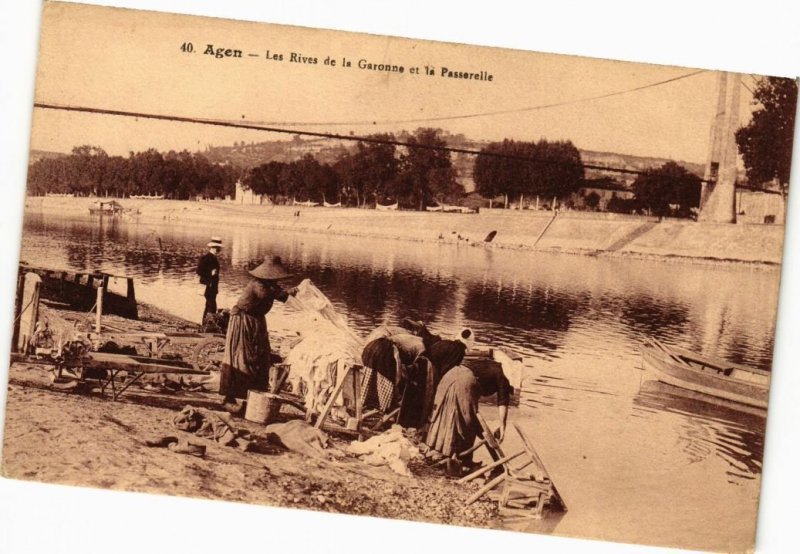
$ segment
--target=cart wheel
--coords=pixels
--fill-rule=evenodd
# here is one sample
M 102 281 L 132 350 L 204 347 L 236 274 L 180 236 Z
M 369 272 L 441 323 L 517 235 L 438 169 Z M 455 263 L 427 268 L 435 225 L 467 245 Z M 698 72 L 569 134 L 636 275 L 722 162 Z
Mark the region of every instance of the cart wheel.
M 207 372 L 215 371 L 219 371 L 222 363 L 225 345 L 225 338 L 217 337 L 209 337 L 200 342 L 193 350 L 191 362 L 194 369 Z

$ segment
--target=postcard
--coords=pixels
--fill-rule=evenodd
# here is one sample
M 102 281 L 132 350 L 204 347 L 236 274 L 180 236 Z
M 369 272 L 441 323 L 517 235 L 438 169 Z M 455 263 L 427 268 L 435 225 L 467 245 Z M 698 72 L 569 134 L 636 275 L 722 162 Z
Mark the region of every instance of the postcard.
M 1 472 L 11 486 L 66 485 L 168 511 L 188 506 L 221 526 L 180 522 L 185 533 L 240 534 L 256 547 L 271 536 L 299 548 L 305 534 L 322 537 L 345 518 L 357 550 L 402 534 L 394 546 L 415 547 L 414 529 L 477 529 L 488 546 L 498 537 L 520 548 L 559 537 L 569 549 L 581 539 L 677 549 L 734 552 L 754 551 L 774 393 L 776 340 L 790 186 L 798 83 L 790 77 L 595 58 L 267 23 L 58 2 L 43 3 L 26 179 L 21 237 L 7 301 L 13 308 Z

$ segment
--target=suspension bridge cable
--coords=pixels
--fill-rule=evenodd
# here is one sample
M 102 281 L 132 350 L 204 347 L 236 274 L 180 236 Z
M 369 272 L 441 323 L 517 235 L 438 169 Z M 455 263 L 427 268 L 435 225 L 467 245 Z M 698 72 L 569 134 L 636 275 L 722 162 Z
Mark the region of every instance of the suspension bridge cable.
M 445 151 L 453 153 L 472 155 L 480 155 L 547 165 L 564 165 L 566 162 L 540 159 L 530 157 L 446 146 L 440 146 L 424 144 L 417 144 L 395 140 L 379 138 L 372 136 L 360 136 L 308 131 L 230 121 L 125 111 L 76 106 L 69 106 L 45 103 L 35 101 L 34 108 L 103 115 L 107 115 L 184 123 L 200 124 L 228 128 L 234 128 L 258 131 L 338 140 L 390 145 L 411 148 Z M 621 168 L 583 163 L 583 168 L 626 174 L 639 175 L 647 171 L 625 168 Z
M 391 120 L 332 121 L 326 122 L 262 121 L 253 123 L 268 125 L 286 125 L 310 127 L 316 126 L 375 125 L 421 123 L 447 121 L 503 115 L 536 111 L 603 99 L 639 91 L 659 86 L 694 76 L 706 72 L 702 69 L 668 79 L 636 87 L 593 96 L 564 101 L 521 108 L 457 115 L 422 118 Z

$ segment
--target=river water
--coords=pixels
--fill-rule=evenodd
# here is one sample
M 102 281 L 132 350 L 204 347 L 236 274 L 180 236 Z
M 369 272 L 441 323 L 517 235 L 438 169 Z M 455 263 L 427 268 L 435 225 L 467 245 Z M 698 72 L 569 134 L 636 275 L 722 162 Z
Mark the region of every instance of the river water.
M 636 347 L 646 335 L 705 354 L 769 370 L 772 358 L 779 271 L 741 267 L 717 267 L 626 259 L 510 251 L 461 246 L 291 233 L 236 226 L 230 219 L 212 231 L 224 239 L 219 307 L 230 307 L 248 281 L 245 268 L 278 254 L 293 273 L 312 279 L 355 329 L 365 334 L 376 326 L 409 317 L 427 322 L 433 331 L 447 334 L 469 325 L 480 341 L 521 353 L 526 359 L 520 406 L 509 417 L 530 435 L 569 509 L 565 515 L 536 523 L 508 520 L 511 528 L 601 539 L 717 550 L 743 549 L 753 540 L 759 493 L 765 418 L 686 400 L 675 392 L 641 388 L 641 359 Z M 211 232 L 204 227 L 26 214 L 21 259 L 34 265 L 75 270 L 102 270 L 136 277 L 137 299 L 198 322 L 204 302 L 194 269 Z M 272 331 L 287 325 L 280 304 L 268 316 Z M 520 443 L 509 425 L 506 450 L 515 451 Z

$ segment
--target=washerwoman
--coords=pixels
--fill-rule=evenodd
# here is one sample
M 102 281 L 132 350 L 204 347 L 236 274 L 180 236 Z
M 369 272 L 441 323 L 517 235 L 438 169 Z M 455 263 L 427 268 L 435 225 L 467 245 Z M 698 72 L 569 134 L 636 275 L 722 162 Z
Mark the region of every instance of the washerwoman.
M 236 398 L 245 400 L 248 390 L 266 391 L 267 387 L 269 370 L 271 363 L 271 355 L 266 318 L 275 301 L 286 302 L 290 295 L 296 295 L 297 289 L 284 290 L 277 282 L 293 277 L 284 268 L 279 257 L 275 257 L 270 261 L 266 261 L 248 273 L 253 277 L 232 309 L 226 337 L 219 393 L 224 396 L 223 409 L 236 414 L 242 410 L 236 403 Z

